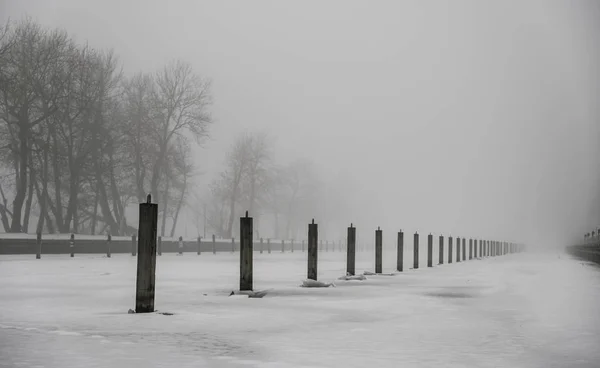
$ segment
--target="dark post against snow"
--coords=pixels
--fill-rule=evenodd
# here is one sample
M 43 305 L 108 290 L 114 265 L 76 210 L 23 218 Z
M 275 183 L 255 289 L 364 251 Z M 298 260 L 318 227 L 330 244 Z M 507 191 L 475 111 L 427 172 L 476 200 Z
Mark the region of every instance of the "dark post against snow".
M 474 258 L 478 258 L 478 253 L 477 248 L 478 240 L 476 239 L 474 239 Z
M 356 231 L 356 227 L 355 229 L 352 224 L 347 230 L 347 274 L 351 275 L 355 275 L 355 253 L 356 245 L 355 241 Z
M 162 237 L 160 236 L 158 236 L 158 240 L 157 249 L 158 255 L 161 256 L 162 254 Z
M 444 257 L 443 259 L 444 251 L 444 237 L 440 235 L 439 238 L 438 245 L 439 243 L 439 263 L 440 265 L 444 263 Z
M 263 252 L 263 243 L 264 245 L 263 241 L 263 238 L 260 238 L 260 254 L 264 253 Z
M 197 238 L 197 255 L 200 255 L 201 253 L 201 241 L 202 239 L 199 235 Z
M 42 234 L 41 232 L 37 232 L 36 241 L 36 249 L 37 247 L 36 259 L 41 259 L 42 238 Z
M 232 237 L 231 242 L 231 253 L 234 253 L 235 251 L 235 239 L 236 238 Z
M 267 240 L 267 244 L 268 254 L 271 254 L 271 245 L 270 240 L 272 239 L 268 238 Z
M 314 218 L 308 226 L 308 267 L 307 278 L 311 280 L 317 280 L 318 249 L 318 224 L 314 224 Z
M 137 248 L 136 235 L 134 234 L 132 234 L 131 249 L 131 254 L 132 256 L 136 256 Z
M 107 249 L 107 258 L 111 258 L 111 235 L 109 232 L 107 235 L 106 247 Z
M 70 257 L 74 257 L 75 239 L 75 237 L 73 233 L 71 233 L 70 238 L 69 244 L 70 250 Z
M 428 255 L 427 263 L 427 267 L 433 267 L 433 238 L 432 234 L 429 234 L 428 237 L 428 251 L 427 255 Z
M 181 235 L 178 239 L 178 251 L 179 255 L 182 255 L 183 253 L 184 244 L 182 236 Z
M 382 231 L 378 226 L 378 228 L 375 232 L 375 273 L 382 273 Z
M 414 234 L 413 243 L 413 248 L 414 246 L 413 255 L 413 268 L 418 270 L 419 266 L 419 235 L 417 232 Z
M 466 259 L 466 238 L 462 238 L 462 260 L 465 261 Z
M 453 260 L 453 238 L 454 237 L 450 236 L 448 238 L 449 245 L 448 258 L 448 263 L 451 264 Z
M 457 263 L 461 261 L 460 257 L 460 253 L 461 241 L 459 237 L 457 237 L 456 240 L 456 250 L 457 248 L 456 257 L 456 261 Z
M 284 253 L 284 250 L 285 244 L 283 239 L 281 242 L 281 253 Z
M 396 266 L 397 271 L 402 272 L 403 272 L 403 265 L 404 235 L 402 231 L 399 231 L 397 237 L 397 268 Z
M 246 291 L 253 290 L 253 218 L 248 216 L 248 211 L 246 211 L 245 216 L 240 218 L 240 291 Z
M 290 244 L 290 249 L 291 253 L 294 253 L 294 239 L 291 239 Z
M 154 312 L 155 286 L 156 248 L 158 204 L 151 203 L 151 196 L 147 195 L 147 202 L 139 204 L 139 224 L 138 228 L 139 254 L 137 258 L 136 306 L 135 313 L 149 313 Z
M 473 258 L 473 240 L 471 237 L 469 240 L 469 260 L 472 260 Z
M 216 238 L 214 233 L 212 236 L 212 244 L 213 254 L 216 254 Z

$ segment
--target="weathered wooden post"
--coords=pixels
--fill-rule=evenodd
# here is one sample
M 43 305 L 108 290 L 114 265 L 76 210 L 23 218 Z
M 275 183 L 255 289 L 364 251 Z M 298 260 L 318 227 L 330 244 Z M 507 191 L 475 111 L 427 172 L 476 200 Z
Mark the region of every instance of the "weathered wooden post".
M 284 250 L 285 244 L 283 239 L 281 242 L 281 253 L 284 253 Z
M 428 254 L 427 267 L 433 267 L 433 238 L 432 234 L 429 234 L 428 237 Z
M 402 231 L 399 231 L 397 237 L 397 268 L 396 266 L 397 271 L 402 272 L 403 272 L 403 261 L 404 239 L 403 235 L 404 235 Z
M 449 247 L 448 256 L 448 263 L 451 264 L 453 260 L 453 238 L 454 237 L 450 236 L 448 238 Z
M 356 233 L 356 228 L 353 227 L 352 223 L 351 225 L 347 230 L 347 274 L 351 275 L 355 275 L 355 255 L 356 245 L 355 241 Z
M 263 254 L 263 247 L 264 243 L 263 242 L 263 238 L 260 238 L 260 254 Z
M 161 256 L 162 254 L 162 237 L 160 236 L 158 236 L 158 242 L 157 247 L 158 255 Z
M 474 258 L 477 259 L 478 257 L 477 245 L 478 241 L 477 239 L 474 239 Z
M 200 255 L 201 253 L 201 241 L 202 239 L 199 235 L 197 238 L 197 255 Z
M 213 255 L 216 255 L 216 237 L 214 233 L 212 236 L 212 243 Z
M 375 273 L 382 273 L 382 231 L 378 226 L 378 228 L 375 232 Z
M 471 237 L 469 240 L 469 260 L 472 260 L 473 258 L 473 240 Z
M 267 240 L 267 244 L 268 254 L 271 254 L 271 245 L 270 240 L 272 239 L 268 238 Z
M 318 251 L 318 224 L 314 224 L 314 218 L 308 226 L 308 271 L 307 278 L 311 280 L 317 280 Z
M 139 252 L 137 259 L 136 305 L 135 313 L 149 313 L 154 312 L 155 285 L 156 246 L 158 205 L 151 202 L 151 196 L 147 195 L 147 202 L 139 204 L 139 224 L 138 228 Z
M 107 235 L 106 247 L 107 249 L 107 258 L 111 258 L 111 235 L 109 232 Z
M 413 240 L 413 249 L 414 247 L 413 254 L 413 268 L 418 270 L 419 266 L 419 236 L 417 232 L 415 232 Z
M 179 255 L 183 255 L 183 252 L 184 244 L 182 236 L 179 236 L 178 241 L 178 253 Z
M 249 291 L 253 290 L 253 218 L 248 216 L 248 212 L 247 210 L 244 217 L 240 218 L 240 291 Z
M 456 240 L 456 247 L 457 251 L 456 256 L 456 262 L 459 263 L 461 261 L 460 256 L 461 241 L 459 237 L 457 237 Z
M 465 261 L 466 259 L 466 238 L 462 238 L 462 260 Z
M 444 257 L 443 259 L 444 251 L 444 238 L 441 234 L 439 237 L 439 263 L 441 266 L 444 262 Z
M 72 233 L 71 232 L 69 244 L 70 250 L 70 257 L 74 257 L 75 247 L 75 235 Z
M 42 234 L 41 232 L 37 232 L 36 241 L 36 249 L 37 247 L 36 259 L 41 259 L 42 240 Z

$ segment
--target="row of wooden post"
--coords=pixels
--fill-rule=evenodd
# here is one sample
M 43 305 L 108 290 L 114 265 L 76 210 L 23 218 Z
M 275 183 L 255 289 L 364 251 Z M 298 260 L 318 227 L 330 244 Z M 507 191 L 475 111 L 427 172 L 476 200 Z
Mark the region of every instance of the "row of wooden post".
M 157 250 L 157 221 L 158 205 L 152 203 L 149 195 L 146 203 L 140 204 L 138 257 L 136 291 L 136 313 L 154 312 L 155 269 Z M 245 216 L 240 218 L 240 274 L 239 283 L 240 291 L 253 291 L 253 218 L 246 212 Z M 316 281 L 318 273 L 318 225 L 313 221 L 308 225 L 307 268 L 307 278 Z M 504 242 L 479 240 L 479 256 L 495 256 L 523 251 L 525 246 Z M 355 276 L 356 234 L 356 228 L 351 224 L 347 231 L 347 274 Z M 375 273 L 382 273 L 383 248 L 382 243 L 382 231 L 379 227 L 375 232 Z M 397 241 L 397 271 L 403 272 L 404 233 L 399 231 Z M 462 261 L 466 261 L 466 238 L 456 238 L 456 261 L 461 262 L 461 244 L 462 246 Z M 415 232 L 413 241 L 414 247 L 414 254 L 413 269 L 419 269 L 419 234 Z M 427 267 L 433 267 L 433 236 L 429 233 L 427 255 L 428 253 Z M 469 259 L 477 258 L 477 240 L 469 239 Z M 443 264 L 444 238 L 440 235 L 439 242 L 439 264 Z M 448 237 L 448 263 L 452 263 L 453 237 Z

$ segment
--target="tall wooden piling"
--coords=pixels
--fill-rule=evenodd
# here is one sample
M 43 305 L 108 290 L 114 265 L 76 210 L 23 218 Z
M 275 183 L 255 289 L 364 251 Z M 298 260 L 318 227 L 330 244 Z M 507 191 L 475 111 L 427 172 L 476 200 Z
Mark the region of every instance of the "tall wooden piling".
M 378 226 L 378 228 L 375 232 L 375 273 L 382 273 L 382 231 Z
M 201 253 L 201 243 L 202 239 L 199 235 L 197 238 L 197 255 L 200 255 Z
M 71 232 L 69 244 L 70 250 L 70 257 L 74 257 L 75 247 L 75 235 L 72 233 Z
M 138 236 L 139 244 L 138 248 L 139 254 L 137 258 L 136 306 L 135 313 L 149 313 L 154 312 L 155 285 L 156 247 L 158 205 L 151 202 L 151 196 L 148 194 L 147 202 L 139 204 L 139 217 Z
M 450 236 L 448 238 L 449 247 L 448 256 L 448 262 L 450 265 L 453 261 L 453 238 L 454 237 Z
M 182 236 L 179 236 L 178 241 L 178 253 L 179 255 L 183 255 L 184 244 Z
M 216 255 L 216 237 L 214 233 L 212 236 L 212 245 L 213 255 Z
M 308 226 L 308 267 L 307 278 L 313 280 L 317 280 L 318 251 L 318 224 L 314 224 L 314 218 Z
M 246 211 L 245 216 L 240 218 L 240 291 L 248 291 L 253 290 L 253 218 L 248 216 L 248 211 Z
M 158 240 L 157 249 L 158 255 L 161 256 L 162 254 L 162 237 L 160 236 L 158 236 Z
M 462 238 L 462 260 L 465 261 L 466 259 L 466 238 Z
M 439 263 L 441 266 L 444 262 L 444 238 L 441 234 L 439 237 L 438 245 L 439 243 Z
M 356 238 L 356 227 L 355 229 L 351 223 L 347 230 L 347 274 L 351 275 L 355 275 L 355 260 L 356 242 L 355 244 Z
M 42 234 L 41 232 L 37 232 L 36 239 L 36 251 L 37 249 L 36 255 L 36 259 L 41 259 L 42 247 Z
M 428 249 L 427 253 L 428 257 L 427 262 L 427 267 L 433 267 L 433 238 L 432 234 L 429 234 L 428 237 Z
M 397 237 L 397 268 L 396 266 L 397 271 L 402 272 L 403 272 L 403 264 L 404 244 L 404 235 L 402 231 L 399 231 Z
M 474 239 L 474 258 L 477 259 L 478 257 L 477 245 L 478 241 L 477 239 Z
M 471 260 L 473 259 L 473 240 L 471 237 L 469 240 L 469 255 L 468 259 Z
M 109 232 L 107 235 L 106 247 L 107 251 L 107 258 L 111 258 L 111 235 Z
M 456 250 L 457 248 L 456 257 L 456 261 L 457 263 L 461 261 L 460 255 L 461 241 L 459 237 L 457 237 L 456 240 Z
M 418 269 L 419 267 L 419 235 L 417 232 L 414 234 L 413 241 L 413 269 Z

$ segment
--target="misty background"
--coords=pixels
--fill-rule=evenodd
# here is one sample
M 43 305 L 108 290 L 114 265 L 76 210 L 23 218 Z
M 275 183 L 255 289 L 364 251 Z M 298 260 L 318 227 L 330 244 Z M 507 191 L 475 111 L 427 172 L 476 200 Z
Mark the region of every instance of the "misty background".
M 19 21 L 27 15 L 45 27 L 60 27 L 78 42 L 100 49 L 113 49 L 126 76 L 139 72 L 154 72 L 175 59 L 185 60 L 199 76 L 211 80 L 210 137 L 192 148 L 194 163 L 201 174 L 194 177 L 194 194 L 202 199 L 210 196 L 208 187 L 225 167 L 227 154 L 241 133 L 258 132 L 266 136 L 273 161 L 282 164 L 304 160 L 313 162 L 320 184 L 329 191 L 322 198 L 337 198 L 328 202 L 327 239 L 341 238 L 351 221 L 358 227 L 358 238 L 370 242 L 378 225 L 390 243 L 398 230 L 522 242 L 532 246 L 563 246 L 600 225 L 600 3 L 596 1 L 401 1 L 253 2 L 183 1 L 0 1 L 0 22 Z M 196 236 L 192 208 L 184 208 L 176 235 Z M 188 200 L 187 207 L 198 207 L 202 201 Z

